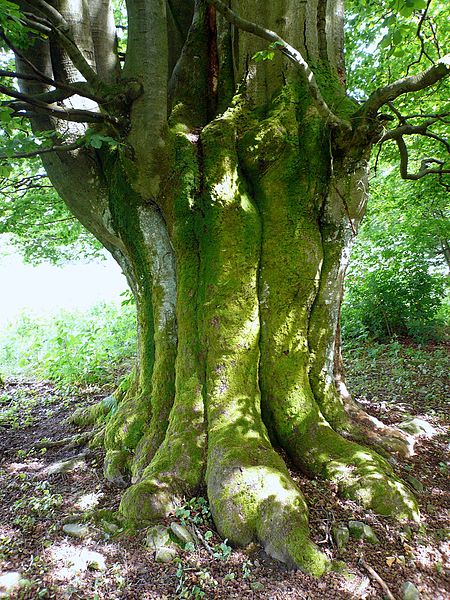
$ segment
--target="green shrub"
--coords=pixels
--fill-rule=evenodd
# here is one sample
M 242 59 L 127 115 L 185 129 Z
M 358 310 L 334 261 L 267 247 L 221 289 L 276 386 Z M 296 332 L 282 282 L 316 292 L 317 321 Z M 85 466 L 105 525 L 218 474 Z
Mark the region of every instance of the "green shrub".
M 118 371 L 128 367 L 136 351 L 135 306 L 120 306 L 104 303 L 94 307 L 87 312 L 75 312 L 63 311 L 51 318 L 36 318 L 29 314 L 23 314 L 0 333 L 0 371 L 7 376 L 30 376 L 53 380 L 60 387 L 67 388 L 96 383 L 108 383 L 113 381 Z
M 380 251 L 378 263 L 374 261 L 374 256 L 359 256 L 359 261 L 354 265 L 348 277 L 347 290 L 342 310 L 342 327 L 344 337 L 360 338 L 370 336 L 381 340 L 399 336 L 410 336 L 419 339 L 441 338 L 444 325 L 445 313 L 443 309 L 445 290 L 445 279 L 442 274 L 431 272 L 429 262 L 424 254 L 411 252 L 404 249 L 396 249 L 396 252 L 385 250 Z

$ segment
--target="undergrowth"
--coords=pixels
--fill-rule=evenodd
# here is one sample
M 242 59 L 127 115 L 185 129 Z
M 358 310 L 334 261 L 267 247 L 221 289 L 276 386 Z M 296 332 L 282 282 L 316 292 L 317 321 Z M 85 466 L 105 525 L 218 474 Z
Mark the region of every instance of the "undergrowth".
M 30 314 L 24 314 L 0 331 L 0 372 L 3 377 L 33 377 L 53 381 L 57 387 L 66 391 L 85 385 L 100 383 L 113 383 L 118 373 L 129 369 L 136 350 L 135 306 L 128 305 L 124 306 L 102 303 L 85 312 L 78 311 L 72 312 L 64 311 L 47 318 L 37 318 Z

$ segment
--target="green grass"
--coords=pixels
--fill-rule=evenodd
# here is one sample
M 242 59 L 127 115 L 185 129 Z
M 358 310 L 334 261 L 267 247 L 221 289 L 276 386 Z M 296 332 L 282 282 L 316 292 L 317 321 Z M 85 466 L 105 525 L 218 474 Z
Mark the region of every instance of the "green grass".
M 29 314 L 23 314 L 0 332 L 0 372 L 3 377 L 31 377 L 54 381 L 60 389 L 66 390 L 90 384 L 112 383 L 119 372 L 129 369 L 136 350 L 135 306 L 118 306 L 114 304 L 100 304 L 85 312 L 75 312 L 63 311 L 51 317 L 38 319 Z

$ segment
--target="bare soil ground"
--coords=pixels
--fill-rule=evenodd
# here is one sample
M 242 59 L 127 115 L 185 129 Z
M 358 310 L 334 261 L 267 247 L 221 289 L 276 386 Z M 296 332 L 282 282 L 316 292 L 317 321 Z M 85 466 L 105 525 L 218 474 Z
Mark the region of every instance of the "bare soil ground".
M 34 445 L 43 439 L 58 440 L 81 431 L 65 422 L 76 406 L 97 401 L 109 390 L 86 390 L 77 397 L 65 398 L 46 382 L 7 380 L 0 394 L 0 575 L 21 578 L 21 586 L 5 597 L 28 599 L 44 598 L 85 600 L 197 598 L 220 599 L 243 598 L 327 600 L 331 599 L 384 598 L 383 590 L 364 565 L 372 567 L 397 599 L 403 598 L 402 585 L 408 581 L 415 585 L 423 599 L 444 600 L 450 598 L 449 526 L 450 522 L 448 408 L 445 404 L 447 374 L 443 368 L 440 378 L 433 369 L 423 373 L 407 354 L 401 366 L 402 373 L 393 373 L 391 363 L 380 353 L 366 368 L 363 379 L 355 360 L 354 389 L 363 386 L 367 394 L 359 396 L 369 411 L 389 422 L 398 422 L 407 414 L 425 418 L 435 429 L 435 436 L 420 439 L 415 456 L 395 466 L 400 476 L 418 479 L 424 490 L 417 494 L 422 512 L 422 524 L 411 529 L 364 511 L 351 502 L 341 500 L 330 483 L 296 477 L 309 502 L 311 531 L 314 539 L 329 556 L 346 562 L 347 572 L 331 573 L 317 580 L 270 559 L 255 545 L 244 550 L 220 548 L 221 541 L 215 532 L 208 544 L 217 550 L 215 558 L 202 544 L 192 551 L 179 551 L 179 561 L 167 564 L 156 563 L 152 552 L 145 545 L 145 532 L 105 531 L 104 521 L 85 519 L 86 537 L 79 539 L 64 534 L 63 525 L 71 520 L 80 520 L 91 509 L 116 511 L 121 493 L 102 477 L 102 453 L 74 447 L 38 448 Z M 378 545 L 351 539 L 345 549 L 338 551 L 331 536 L 333 525 L 347 522 L 351 519 L 361 520 L 372 527 L 379 539 Z M 69 472 L 52 474 L 45 470 L 54 463 L 78 455 L 75 465 Z M 415 383 L 408 388 L 386 384 L 398 377 L 404 382 L 406 375 Z M 203 533 L 214 526 L 200 523 L 198 527 Z M 439 363 L 447 350 L 442 345 Z M 375 377 L 381 370 L 386 370 L 383 377 Z

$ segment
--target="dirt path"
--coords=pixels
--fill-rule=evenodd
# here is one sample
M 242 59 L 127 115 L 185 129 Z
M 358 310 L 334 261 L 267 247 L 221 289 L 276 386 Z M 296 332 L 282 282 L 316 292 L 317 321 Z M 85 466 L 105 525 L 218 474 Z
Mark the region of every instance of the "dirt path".
M 416 456 L 398 466 L 400 473 L 424 491 L 418 494 L 423 516 L 423 524 L 414 531 L 367 514 L 352 503 L 339 500 L 332 485 L 297 477 L 311 508 L 311 529 L 315 540 L 328 555 L 346 562 L 348 573 L 332 573 L 318 580 L 297 572 L 289 572 L 255 546 L 242 551 L 223 546 L 216 533 L 206 534 L 209 542 L 187 551 L 179 550 L 179 561 L 166 564 L 157 563 L 151 550 L 145 546 L 145 531 L 132 536 L 111 525 L 109 518 L 84 521 L 81 516 L 91 509 L 109 511 L 117 509 L 119 493 L 102 478 L 102 454 L 77 447 L 68 450 L 64 447 L 36 448 L 35 444 L 44 439 L 57 440 L 80 432 L 65 420 L 79 404 L 92 402 L 107 394 L 92 390 L 77 398 L 65 398 L 48 383 L 7 381 L 0 394 L 0 585 L 19 584 L 7 597 L 29 599 L 39 598 L 112 600 L 117 599 L 207 598 L 212 599 L 246 598 L 326 600 L 330 599 L 383 598 L 382 588 L 359 561 L 360 557 L 383 579 L 397 600 L 403 598 L 402 585 L 409 581 L 419 589 L 420 598 L 442 600 L 450 597 L 449 548 L 450 509 L 447 458 L 448 442 L 443 425 L 444 414 L 441 410 L 428 419 L 437 434 L 421 443 Z M 380 540 L 375 544 L 351 538 L 344 550 L 338 551 L 332 537 L 333 525 L 346 523 L 354 518 L 371 526 Z M 82 539 L 70 536 L 62 529 L 71 519 L 84 527 Z M 198 528 L 204 535 L 211 527 L 206 518 L 198 520 Z M 65 472 L 59 472 L 54 463 L 74 459 Z M 421 406 L 409 405 L 409 413 L 421 415 Z M 189 518 L 196 518 L 198 505 L 194 505 Z M 380 411 L 379 404 L 367 402 L 372 410 Z M 206 545 L 211 547 L 216 557 L 206 550 Z

